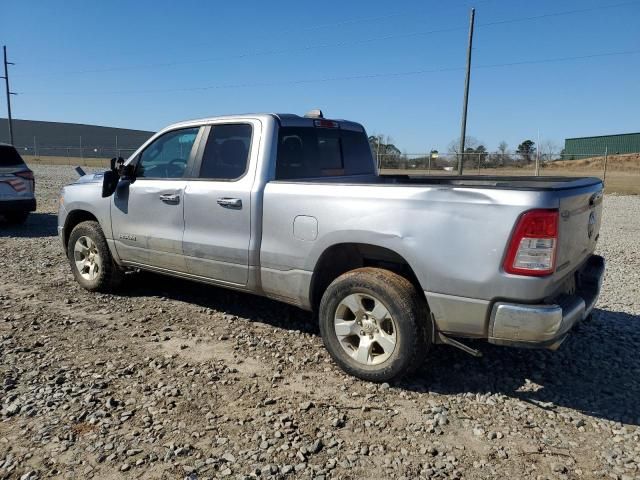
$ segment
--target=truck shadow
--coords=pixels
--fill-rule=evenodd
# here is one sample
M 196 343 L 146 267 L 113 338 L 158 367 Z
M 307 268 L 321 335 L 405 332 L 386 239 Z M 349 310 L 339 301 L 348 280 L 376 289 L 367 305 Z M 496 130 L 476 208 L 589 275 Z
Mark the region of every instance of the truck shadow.
M 640 426 L 640 357 L 637 353 L 637 347 L 640 343 L 640 315 L 604 310 L 596 310 L 592 321 L 579 325 L 557 351 L 519 349 L 495 346 L 477 340 L 472 346 L 483 352 L 483 358 L 476 358 L 454 348 L 446 346 L 434 346 L 424 365 L 415 375 L 398 383 L 395 387 L 422 393 L 487 395 L 496 393 L 526 402 L 534 407 L 552 411 L 559 407 L 573 409 L 594 417 Z M 318 326 L 309 313 L 285 304 L 256 296 L 176 279 L 167 285 L 166 277 L 143 273 L 144 278 L 127 288 L 125 296 L 161 295 L 173 299 L 183 301 L 280 328 L 318 335 Z
M 127 281 L 126 286 L 119 294 L 126 296 L 155 296 L 159 295 L 172 299 L 198 305 L 204 308 L 209 308 L 225 314 L 245 318 L 251 321 L 262 322 L 278 328 L 293 330 L 298 330 L 304 333 L 319 335 L 318 323 L 311 320 L 311 314 L 296 307 L 263 297 L 242 292 L 176 278 L 172 278 L 167 282 L 168 277 L 149 272 L 141 272 L 134 275 L 135 280 Z
M 29 215 L 25 223 L 21 225 L 16 225 L 8 224 L 0 214 L 0 237 L 29 238 L 57 236 L 57 214 L 52 213 L 32 212 Z
M 524 401 L 538 408 L 553 411 L 558 407 L 570 408 L 594 417 L 640 426 L 640 357 L 636 351 L 640 341 L 640 315 L 596 309 L 593 320 L 579 325 L 569 336 L 558 351 L 516 349 L 494 346 L 480 341 L 473 346 L 483 352 L 483 358 L 475 358 L 453 348 L 440 346 L 435 347 L 424 366 L 414 377 L 407 380 L 400 386 L 410 390 L 443 394 L 456 394 L 469 393 L 480 396 L 497 393 Z

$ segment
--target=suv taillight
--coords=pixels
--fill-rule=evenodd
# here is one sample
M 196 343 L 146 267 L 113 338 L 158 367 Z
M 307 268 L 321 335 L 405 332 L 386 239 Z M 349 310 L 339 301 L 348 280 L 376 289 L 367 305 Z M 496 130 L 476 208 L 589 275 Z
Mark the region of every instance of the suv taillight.
M 32 171 L 21 171 L 23 172 L 18 172 L 14 173 L 14 175 L 31 181 L 31 187 L 32 191 L 35 191 L 35 179 Z
M 506 272 L 511 274 L 533 276 L 541 276 L 550 274 L 555 271 L 555 263 L 558 240 L 558 210 L 532 210 L 523 214 L 519 219 L 510 241 L 503 267 Z

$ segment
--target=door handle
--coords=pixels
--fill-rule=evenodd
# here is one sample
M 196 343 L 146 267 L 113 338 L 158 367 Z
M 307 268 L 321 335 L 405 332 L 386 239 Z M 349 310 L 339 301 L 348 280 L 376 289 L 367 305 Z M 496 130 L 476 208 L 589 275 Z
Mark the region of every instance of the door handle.
M 166 203 L 179 203 L 180 197 L 178 194 L 161 194 L 159 197 L 161 201 L 165 202 Z
M 242 208 L 242 200 L 238 198 L 218 198 L 217 201 L 218 204 L 224 207 L 238 209 Z

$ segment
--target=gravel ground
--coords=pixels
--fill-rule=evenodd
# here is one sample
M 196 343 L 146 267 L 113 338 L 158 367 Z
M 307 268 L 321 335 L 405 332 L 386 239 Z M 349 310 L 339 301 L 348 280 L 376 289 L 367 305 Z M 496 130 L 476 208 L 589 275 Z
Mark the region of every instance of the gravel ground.
M 56 236 L 57 193 L 76 174 L 68 167 L 38 166 L 36 170 L 39 209 L 22 228 L 0 226 L 0 478 L 296 478 L 602 478 L 625 479 L 640 478 L 640 225 L 640 196 L 607 196 L 599 250 L 609 262 L 604 288 L 594 320 L 581 325 L 557 352 L 510 349 L 478 344 L 484 355 L 479 360 L 449 347 L 436 347 L 419 374 L 397 385 L 366 383 L 344 375 L 328 358 L 309 313 L 258 297 L 146 274 L 133 275 L 120 295 L 89 294 L 74 282 Z

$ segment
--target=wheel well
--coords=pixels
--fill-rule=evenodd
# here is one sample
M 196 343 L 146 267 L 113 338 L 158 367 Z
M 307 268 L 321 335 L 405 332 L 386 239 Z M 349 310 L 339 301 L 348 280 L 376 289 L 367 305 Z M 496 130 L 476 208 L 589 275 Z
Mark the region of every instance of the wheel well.
M 332 281 L 344 273 L 362 267 L 375 267 L 387 269 L 402 276 L 410 281 L 417 289 L 421 290 L 420 284 L 415 274 L 405 259 L 395 252 L 389 249 L 375 245 L 356 243 L 345 243 L 332 246 L 323 252 L 316 265 L 312 278 L 310 292 L 310 299 L 313 310 L 317 311 L 323 294 Z
M 74 210 L 68 214 L 65 222 L 64 231 L 64 244 L 66 248 L 70 234 L 75 227 L 80 223 L 86 221 L 97 221 L 97 219 L 94 215 L 87 211 L 81 210 Z

